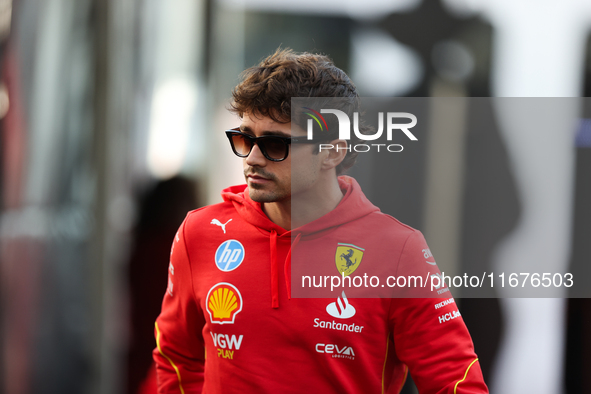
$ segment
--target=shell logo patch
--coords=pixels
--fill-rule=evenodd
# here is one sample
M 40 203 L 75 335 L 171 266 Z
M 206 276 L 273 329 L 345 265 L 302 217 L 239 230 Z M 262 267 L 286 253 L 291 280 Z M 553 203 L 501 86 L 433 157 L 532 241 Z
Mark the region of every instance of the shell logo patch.
M 359 266 L 363 256 L 365 249 L 359 247 L 352 244 L 342 243 L 338 243 L 335 255 L 335 260 L 336 266 L 338 271 L 340 275 L 348 276 L 354 272 Z
M 206 308 L 212 323 L 223 324 L 233 324 L 236 316 L 242 309 L 243 301 L 240 293 L 236 287 L 230 283 L 220 282 L 212 287 L 209 291 L 206 298 Z

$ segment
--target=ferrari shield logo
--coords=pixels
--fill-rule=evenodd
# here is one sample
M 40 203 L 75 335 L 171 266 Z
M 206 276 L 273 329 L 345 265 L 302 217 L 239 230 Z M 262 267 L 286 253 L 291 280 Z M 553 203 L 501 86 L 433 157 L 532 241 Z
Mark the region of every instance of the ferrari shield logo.
M 335 260 L 337 269 L 339 273 L 345 276 L 349 276 L 351 274 L 356 270 L 360 263 L 363 257 L 364 249 L 360 247 L 356 246 L 352 244 L 342 243 L 338 243 L 335 256 Z

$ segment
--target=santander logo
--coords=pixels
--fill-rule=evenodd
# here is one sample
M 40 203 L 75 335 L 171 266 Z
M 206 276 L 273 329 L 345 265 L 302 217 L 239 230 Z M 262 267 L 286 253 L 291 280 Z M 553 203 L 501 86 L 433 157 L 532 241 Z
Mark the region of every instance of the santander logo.
M 326 308 L 327 313 L 333 317 L 341 319 L 345 319 L 353 317 L 356 313 L 356 309 L 349 303 L 344 291 L 343 290 L 341 296 L 337 297 L 336 301 L 329 304 Z

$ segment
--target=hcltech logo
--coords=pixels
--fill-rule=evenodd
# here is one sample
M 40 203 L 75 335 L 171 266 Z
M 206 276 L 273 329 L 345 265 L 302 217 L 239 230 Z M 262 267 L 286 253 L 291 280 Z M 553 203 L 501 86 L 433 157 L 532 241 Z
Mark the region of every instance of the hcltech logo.
M 231 271 L 235 269 L 241 264 L 244 259 L 245 253 L 244 248 L 240 242 L 236 240 L 227 240 L 221 244 L 216 251 L 215 256 L 215 262 L 218 268 L 222 271 L 227 272 Z
M 307 120 L 307 140 L 313 140 L 313 121 L 314 119 L 323 131 L 322 122 L 328 131 L 327 123 L 321 113 L 333 114 L 337 116 L 339 127 L 339 139 L 347 140 L 351 140 L 351 122 L 347 114 L 341 110 L 333 109 L 321 109 L 320 113 L 308 107 L 303 108 L 312 112 L 303 112 L 312 118 Z M 387 141 L 392 141 L 395 130 L 402 131 L 406 137 L 413 141 L 419 140 L 415 136 L 409 129 L 413 128 L 417 123 L 417 119 L 415 115 L 405 112 L 389 112 L 385 114 L 386 122 L 386 137 Z M 319 144 L 319 151 L 326 149 L 338 149 L 359 152 L 368 152 L 374 150 L 378 152 L 383 151 L 392 152 L 394 153 L 403 151 L 403 146 L 399 144 L 371 143 L 372 144 L 361 143 L 352 145 L 350 144 L 345 148 L 328 144 Z M 362 134 L 359 130 L 359 113 L 354 111 L 353 118 L 353 131 L 356 137 L 363 141 L 374 141 L 380 138 L 384 132 L 384 112 L 378 112 L 378 130 L 373 134 Z M 411 121 L 407 123 L 395 123 L 395 119 L 407 119 Z

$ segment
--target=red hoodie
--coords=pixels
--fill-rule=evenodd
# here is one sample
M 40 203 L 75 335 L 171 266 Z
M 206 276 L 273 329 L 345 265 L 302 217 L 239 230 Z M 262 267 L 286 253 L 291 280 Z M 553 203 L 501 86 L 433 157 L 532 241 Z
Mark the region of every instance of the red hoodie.
M 352 298 L 343 292 L 338 298 L 290 298 L 292 237 L 303 246 L 307 238 L 318 239 L 318 234 L 325 234 L 332 257 L 332 275 L 340 275 L 335 264 L 335 247 L 350 257 L 362 252 L 351 241 L 351 233 L 379 229 L 379 243 L 390 245 L 388 257 L 394 270 L 413 265 L 425 265 L 424 251 L 429 249 L 419 232 L 382 213 L 366 199 L 356 181 L 348 177 L 340 177 L 339 182 L 345 196 L 335 209 L 320 219 L 289 232 L 270 221 L 258 204 L 250 199 L 245 185 L 231 187 L 223 191 L 224 202 L 190 212 L 178 232 L 173 243 L 169 272 L 169 285 L 155 331 L 157 342 L 154 357 L 157 366 L 159 393 L 399 393 L 409 371 L 421 393 L 487 393 L 471 339 L 453 299 L 449 295 L 444 298 Z M 342 258 L 341 270 L 352 270 L 351 259 Z M 346 241 L 332 246 L 332 239 Z

